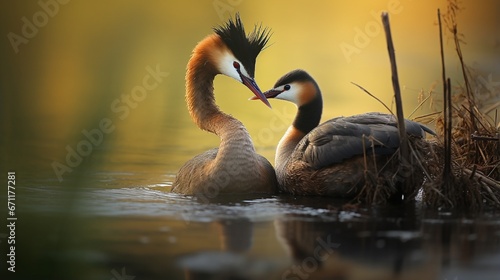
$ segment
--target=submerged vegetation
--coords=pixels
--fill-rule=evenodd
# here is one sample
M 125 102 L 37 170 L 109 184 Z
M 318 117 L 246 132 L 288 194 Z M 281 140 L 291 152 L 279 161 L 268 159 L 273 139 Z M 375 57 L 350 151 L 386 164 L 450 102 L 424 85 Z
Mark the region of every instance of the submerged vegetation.
M 420 103 L 419 107 L 427 103 L 434 104 L 442 104 L 441 108 L 434 107 L 434 113 L 416 118 L 423 123 L 434 123 L 436 136 L 425 142 L 410 139 L 401 145 L 409 147 L 409 155 L 395 154 L 388 164 L 400 164 L 399 172 L 390 176 L 374 176 L 367 169 L 367 184 L 356 200 L 376 204 L 384 203 L 395 196 L 399 198 L 403 194 L 405 200 L 412 200 L 418 195 L 425 205 L 435 208 L 439 207 L 475 210 L 491 207 L 500 208 L 500 141 L 498 113 L 500 92 L 491 81 L 491 76 L 487 80 L 479 73 L 466 65 L 461 49 L 464 37 L 458 30 L 456 15 L 461 8 L 456 0 L 449 0 L 447 12 L 443 16 L 446 30 L 453 41 L 463 74 L 463 80 L 453 87 L 450 78 L 446 77 L 445 59 L 443 50 L 441 16 L 438 10 L 438 17 L 440 33 L 443 88 L 443 99 L 437 98 L 432 93 Z M 391 60 L 391 64 L 395 69 L 395 60 Z M 395 96 L 399 94 L 395 87 Z

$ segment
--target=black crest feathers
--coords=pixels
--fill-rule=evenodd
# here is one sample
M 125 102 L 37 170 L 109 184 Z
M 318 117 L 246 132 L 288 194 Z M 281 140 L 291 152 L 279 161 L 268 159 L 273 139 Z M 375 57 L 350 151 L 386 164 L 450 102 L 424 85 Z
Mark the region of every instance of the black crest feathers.
M 239 14 L 236 14 L 234 21 L 231 17 L 227 23 L 221 26 L 214 28 L 214 32 L 218 35 L 233 53 L 236 58 L 241 61 L 250 76 L 253 78 L 254 76 L 256 58 L 260 52 L 265 46 L 269 39 L 269 30 L 260 26 L 256 26 L 252 32 L 247 36 L 240 18 Z

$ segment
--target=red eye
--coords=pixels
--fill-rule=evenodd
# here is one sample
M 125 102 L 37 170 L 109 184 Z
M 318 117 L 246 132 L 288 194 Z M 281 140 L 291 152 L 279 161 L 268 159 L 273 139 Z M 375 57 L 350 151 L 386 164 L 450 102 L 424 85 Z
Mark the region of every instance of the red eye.
M 233 62 L 233 67 L 237 69 L 240 69 L 240 64 L 236 61 Z

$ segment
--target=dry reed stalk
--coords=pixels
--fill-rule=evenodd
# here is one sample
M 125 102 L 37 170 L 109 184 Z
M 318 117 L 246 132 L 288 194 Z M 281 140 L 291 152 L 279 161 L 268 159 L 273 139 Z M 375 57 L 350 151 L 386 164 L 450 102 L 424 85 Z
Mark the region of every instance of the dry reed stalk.
M 409 158 L 408 137 L 406 133 L 402 103 L 401 92 L 399 83 L 395 53 L 391 32 L 389 18 L 388 13 L 384 12 L 382 15 L 382 20 L 386 37 L 387 44 L 390 62 L 391 66 L 392 80 L 396 109 L 397 120 L 400 140 L 400 146 L 399 151 L 402 164 L 409 162 Z
M 386 29 L 389 55 L 391 63 L 392 78 L 396 101 L 398 121 L 403 121 L 403 125 L 398 125 L 401 141 L 407 137 L 405 146 L 402 141 L 400 152 L 396 153 L 379 169 L 373 167 L 365 154 L 365 185 L 356 200 L 371 204 L 384 204 L 396 193 L 402 182 L 405 196 L 412 200 L 420 189 L 422 189 L 422 202 L 432 208 L 444 207 L 453 207 L 461 209 L 478 210 L 488 206 L 500 208 L 500 134 L 496 126 L 497 118 L 491 119 L 477 106 L 470 83 L 479 83 L 472 76 L 464 61 L 460 46 L 461 39 L 454 16 L 459 9 L 455 0 L 449 0 L 448 14 L 443 18 L 453 36 L 456 51 L 460 61 L 465 84 L 464 88 L 459 88 L 452 94 L 451 81 L 446 76 L 443 45 L 443 36 L 440 10 L 438 15 L 443 87 L 443 110 L 418 117 L 419 120 L 434 121 L 439 138 L 432 141 L 414 141 L 417 139 L 408 139 L 404 129 L 404 125 L 397 72 L 388 17 L 383 15 L 382 20 Z M 401 163 L 408 163 L 413 167 L 406 176 L 402 176 Z M 396 165 L 400 166 L 398 173 L 389 175 L 382 172 Z M 361 86 L 354 84 L 381 103 L 391 112 L 385 104 Z M 431 94 L 417 106 L 422 106 L 426 101 L 433 102 Z M 406 155 L 402 150 L 404 146 L 407 150 Z M 489 108 L 486 103 L 482 108 Z

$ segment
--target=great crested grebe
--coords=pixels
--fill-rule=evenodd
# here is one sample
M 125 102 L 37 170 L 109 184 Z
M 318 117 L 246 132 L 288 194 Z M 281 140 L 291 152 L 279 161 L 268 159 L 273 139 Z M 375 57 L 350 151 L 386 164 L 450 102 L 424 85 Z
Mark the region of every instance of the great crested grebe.
M 197 44 L 187 65 L 186 80 L 186 99 L 188 110 L 194 122 L 202 129 L 218 135 L 221 140 L 219 148 L 212 149 L 191 159 L 181 167 L 173 183 L 172 192 L 190 195 L 201 195 L 210 197 L 220 193 L 274 193 L 277 189 L 277 183 L 274 169 L 267 159 L 256 153 L 253 143 L 248 132 L 242 123 L 230 115 L 223 113 L 215 103 L 213 88 L 213 81 L 216 75 L 221 74 L 231 77 L 242 83 L 247 87 L 263 102 L 270 107 L 269 103 L 254 80 L 254 75 L 256 58 L 269 39 L 268 29 L 256 28 L 247 36 L 238 14 L 234 20 L 230 19 L 225 25 L 214 28 L 215 34 L 210 35 Z
M 300 195 L 323 195 L 339 197 L 353 197 L 357 195 L 365 183 L 364 170 L 375 170 L 374 157 L 379 171 L 383 166 L 388 175 L 390 170 L 394 172 L 398 169 L 395 164 L 384 167 L 389 157 L 399 148 L 399 139 L 396 119 L 393 115 L 380 113 L 369 113 L 345 117 L 339 117 L 329 120 L 318 126 L 322 112 L 322 96 L 318 85 L 310 75 L 302 70 L 294 70 L 280 78 L 272 89 L 264 93 L 267 98 L 275 98 L 289 101 L 297 105 L 298 111 L 292 125 L 288 129 L 278 144 L 275 158 L 276 172 L 280 189 L 285 192 Z M 412 121 L 405 120 L 406 132 L 412 137 L 423 139 L 426 132 L 434 134 L 429 128 Z M 364 155 L 370 158 L 365 161 Z

